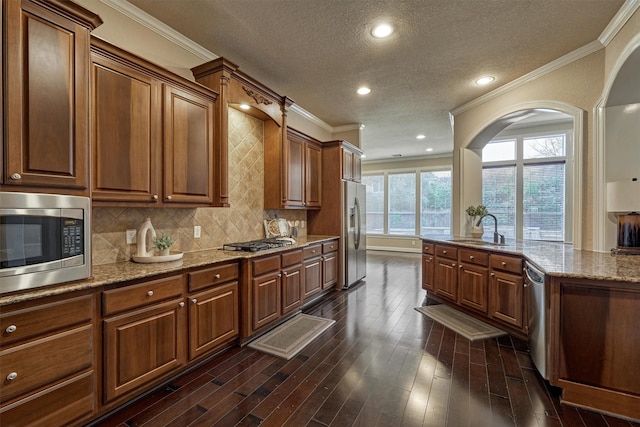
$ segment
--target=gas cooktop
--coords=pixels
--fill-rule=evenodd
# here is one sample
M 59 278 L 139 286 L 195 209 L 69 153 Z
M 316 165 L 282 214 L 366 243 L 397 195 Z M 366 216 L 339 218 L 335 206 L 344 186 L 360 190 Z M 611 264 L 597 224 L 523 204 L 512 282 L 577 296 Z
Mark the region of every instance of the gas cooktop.
M 231 251 L 243 251 L 254 252 L 281 247 L 288 246 L 293 244 L 293 240 L 287 240 L 280 238 L 269 238 L 267 239 L 263 239 L 244 242 L 228 243 L 223 245 L 222 250 Z

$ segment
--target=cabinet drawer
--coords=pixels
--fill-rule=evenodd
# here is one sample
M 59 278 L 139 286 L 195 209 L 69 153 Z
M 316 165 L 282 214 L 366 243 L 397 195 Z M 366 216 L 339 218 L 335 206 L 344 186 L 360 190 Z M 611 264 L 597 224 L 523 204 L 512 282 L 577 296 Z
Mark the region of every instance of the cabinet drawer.
M 2 333 L 0 337 L 0 345 L 5 346 L 12 343 L 66 328 L 78 324 L 88 323 L 92 317 L 92 311 L 93 295 L 81 297 L 35 307 L 0 315 L 0 326 Z
M 303 251 L 303 257 L 305 260 L 311 258 L 321 255 L 321 253 L 322 249 L 320 244 L 316 244 L 318 245 L 312 245 L 304 248 Z
M 189 280 L 189 291 L 193 291 L 237 279 L 239 274 L 239 268 L 237 263 L 229 264 L 216 266 L 207 269 L 194 272 L 188 274 Z
M 491 256 L 491 268 L 511 272 L 516 274 L 521 275 L 523 271 L 522 262 L 522 258 L 493 254 Z
M 92 366 L 93 358 L 92 352 L 93 332 L 91 325 L 81 327 L 20 345 L 0 352 L 0 378 L 4 381 L 0 390 L 0 401 L 3 402 L 32 390 L 60 380 L 77 373 Z M 11 380 L 7 378 L 12 374 L 16 377 Z
M 302 263 L 302 249 L 292 251 L 282 254 L 282 267 L 286 267 Z
M 453 246 L 441 245 L 435 245 L 435 255 L 446 258 L 457 260 L 458 254 L 458 248 Z
M 169 298 L 181 296 L 183 290 L 182 287 L 183 276 L 171 276 L 173 277 L 155 280 L 136 285 L 127 286 L 117 289 L 103 292 L 103 311 L 104 315 L 109 315 L 118 312 L 152 304 Z
M 79 420 L 91 416 L 95 410 L 93 386 L 95 381 L 94 372 L 90 371 L 32 395 L 0 409 L 0 415 L 3 425 L 12 426 L 41 426 L 66 425 L 75 420 Z
M 477 251 L 465 249 L 459 249 L 458 254 L 459 252 L 459 261 L 462 263 L 468 263 L 480 265 L 485 266 L 489 266 L 489 255 L 487 252 Z
M 323 249 L 323 253 L 327 253 L 335 251 L 339 250 L 338 249 L 338 242 L 337 240 L 335 241 L 327 242 L 322 244 Z
M 431 243 L 423 242 L 423 253 L 434 255 L 435 255 L 435 244 Z
M 252 260 L 252 273 L 254 277 L 270 272 L 275 271 L 280 269 L 280 255 L 276 255 L 272 256 L 266 257 L 260 259 Z

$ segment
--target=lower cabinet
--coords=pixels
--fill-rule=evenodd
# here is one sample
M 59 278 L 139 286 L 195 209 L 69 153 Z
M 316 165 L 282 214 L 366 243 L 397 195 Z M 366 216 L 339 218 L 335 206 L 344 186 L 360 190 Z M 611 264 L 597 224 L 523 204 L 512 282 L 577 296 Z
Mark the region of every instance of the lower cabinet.
M 0 326 L 3 332 L 0 338 L 0 374 L 3 380 L 0 390 L 0 424 L 4 426 L 22 425 L 60 425 L 77 423 L 94 415 L 97 409 L 97 380 L 95 368 L 96 354 L 93 343 L 94 337 L 94 295 L 85 295 L 78 297 L 20 308 L 16 310 L 11 308 L 0 315 Z
M 519 329 L 526 328 L 523 322 L 525 317 L 524 312 L 525 304 L 524 291 L 524 279 L 522 274 L 523 270 L 521 258 L 515 257 L 491 254 L 491 279 L 489 289 L 489 313 L 491 317 L 501 322 Z
M 458 294 L 458 285 L 457 248 L 449 246 L 436 245 L 435 272 L 434 288 L 437 295 L 453 302 L 457 302 Z
M 322 289 L 322 270 L 323 266 L 322 255 L 322 249 L 320 244 L 316 244 L 303 249 L 303 263 L 304 275 L 303 298 L 306 300 L 320 293 Z
M 477 311 L 483 314 L 487 314 L 488 308 L 488 289 L 489 267 L 489 254 L 485 252 L 465 249 L 459 249 L 459 266 L 458 283 L 459 289 L 458 302 L 466 307 Z
M 297 249 L 281 255 L 282 271 L 282 297 L 281 314 L 284 315 L 292 312 L 302 306 L 303 302 L 303 292 L 304 270 L 302 264 L 302 249 Z
M 333 289 L 338 283 L 339 266 L 338 257 L 338 239 L 322 244 L 323 257 L 322 255 L 322 264 L 323 276 L 322 289 L 325 290 Z
M 434 253 L 435 255 L 435 245 L 432 243 L 423 242 L 423 246 L 422 267 L 422 288 L 429 291 L 434 291 L 435 260 Z
M 249 261 L 251 262 L 253 278 L 251 279 L 252 329 L 257 330 L 280 318 L 281 306 L 281 279 L 282 275 L 280 271 L 280 255 L 275 255 Z

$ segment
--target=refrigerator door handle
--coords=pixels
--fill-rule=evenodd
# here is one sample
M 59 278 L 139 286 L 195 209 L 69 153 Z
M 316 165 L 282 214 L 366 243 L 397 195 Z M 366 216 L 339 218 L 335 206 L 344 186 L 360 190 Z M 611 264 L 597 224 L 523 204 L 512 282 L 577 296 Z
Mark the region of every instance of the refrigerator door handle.
M 356 213 L 355 217 L 356 221 L 356 228 L 355 245 L 355 249 L 359 249 L 361 233 L 360 210 L 359 200 L 356 196 L 355 203 Z

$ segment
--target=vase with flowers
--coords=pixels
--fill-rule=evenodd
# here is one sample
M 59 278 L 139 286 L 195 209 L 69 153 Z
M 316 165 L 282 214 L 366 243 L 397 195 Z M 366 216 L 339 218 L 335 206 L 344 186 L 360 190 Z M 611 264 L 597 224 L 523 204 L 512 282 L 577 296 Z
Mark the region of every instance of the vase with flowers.
M 166 234 L 162 234 L 162 235 L 158 237 L 153 239 L 153 245 L 157 250 L 161 256 L 165 256 L 170 255 L 170 247 L 174 242 L 170 236 Z
M 484 205 L 479 205 L 475 206 L 471 205 L 464 211 L 468 214 L 467 221 L 467 228 L 469 232 L 473 238 L 481 238 L 484 232 L 482 222 L 478 226 L 478 221 L 485 215 L 489 213 L 487 209 Z

